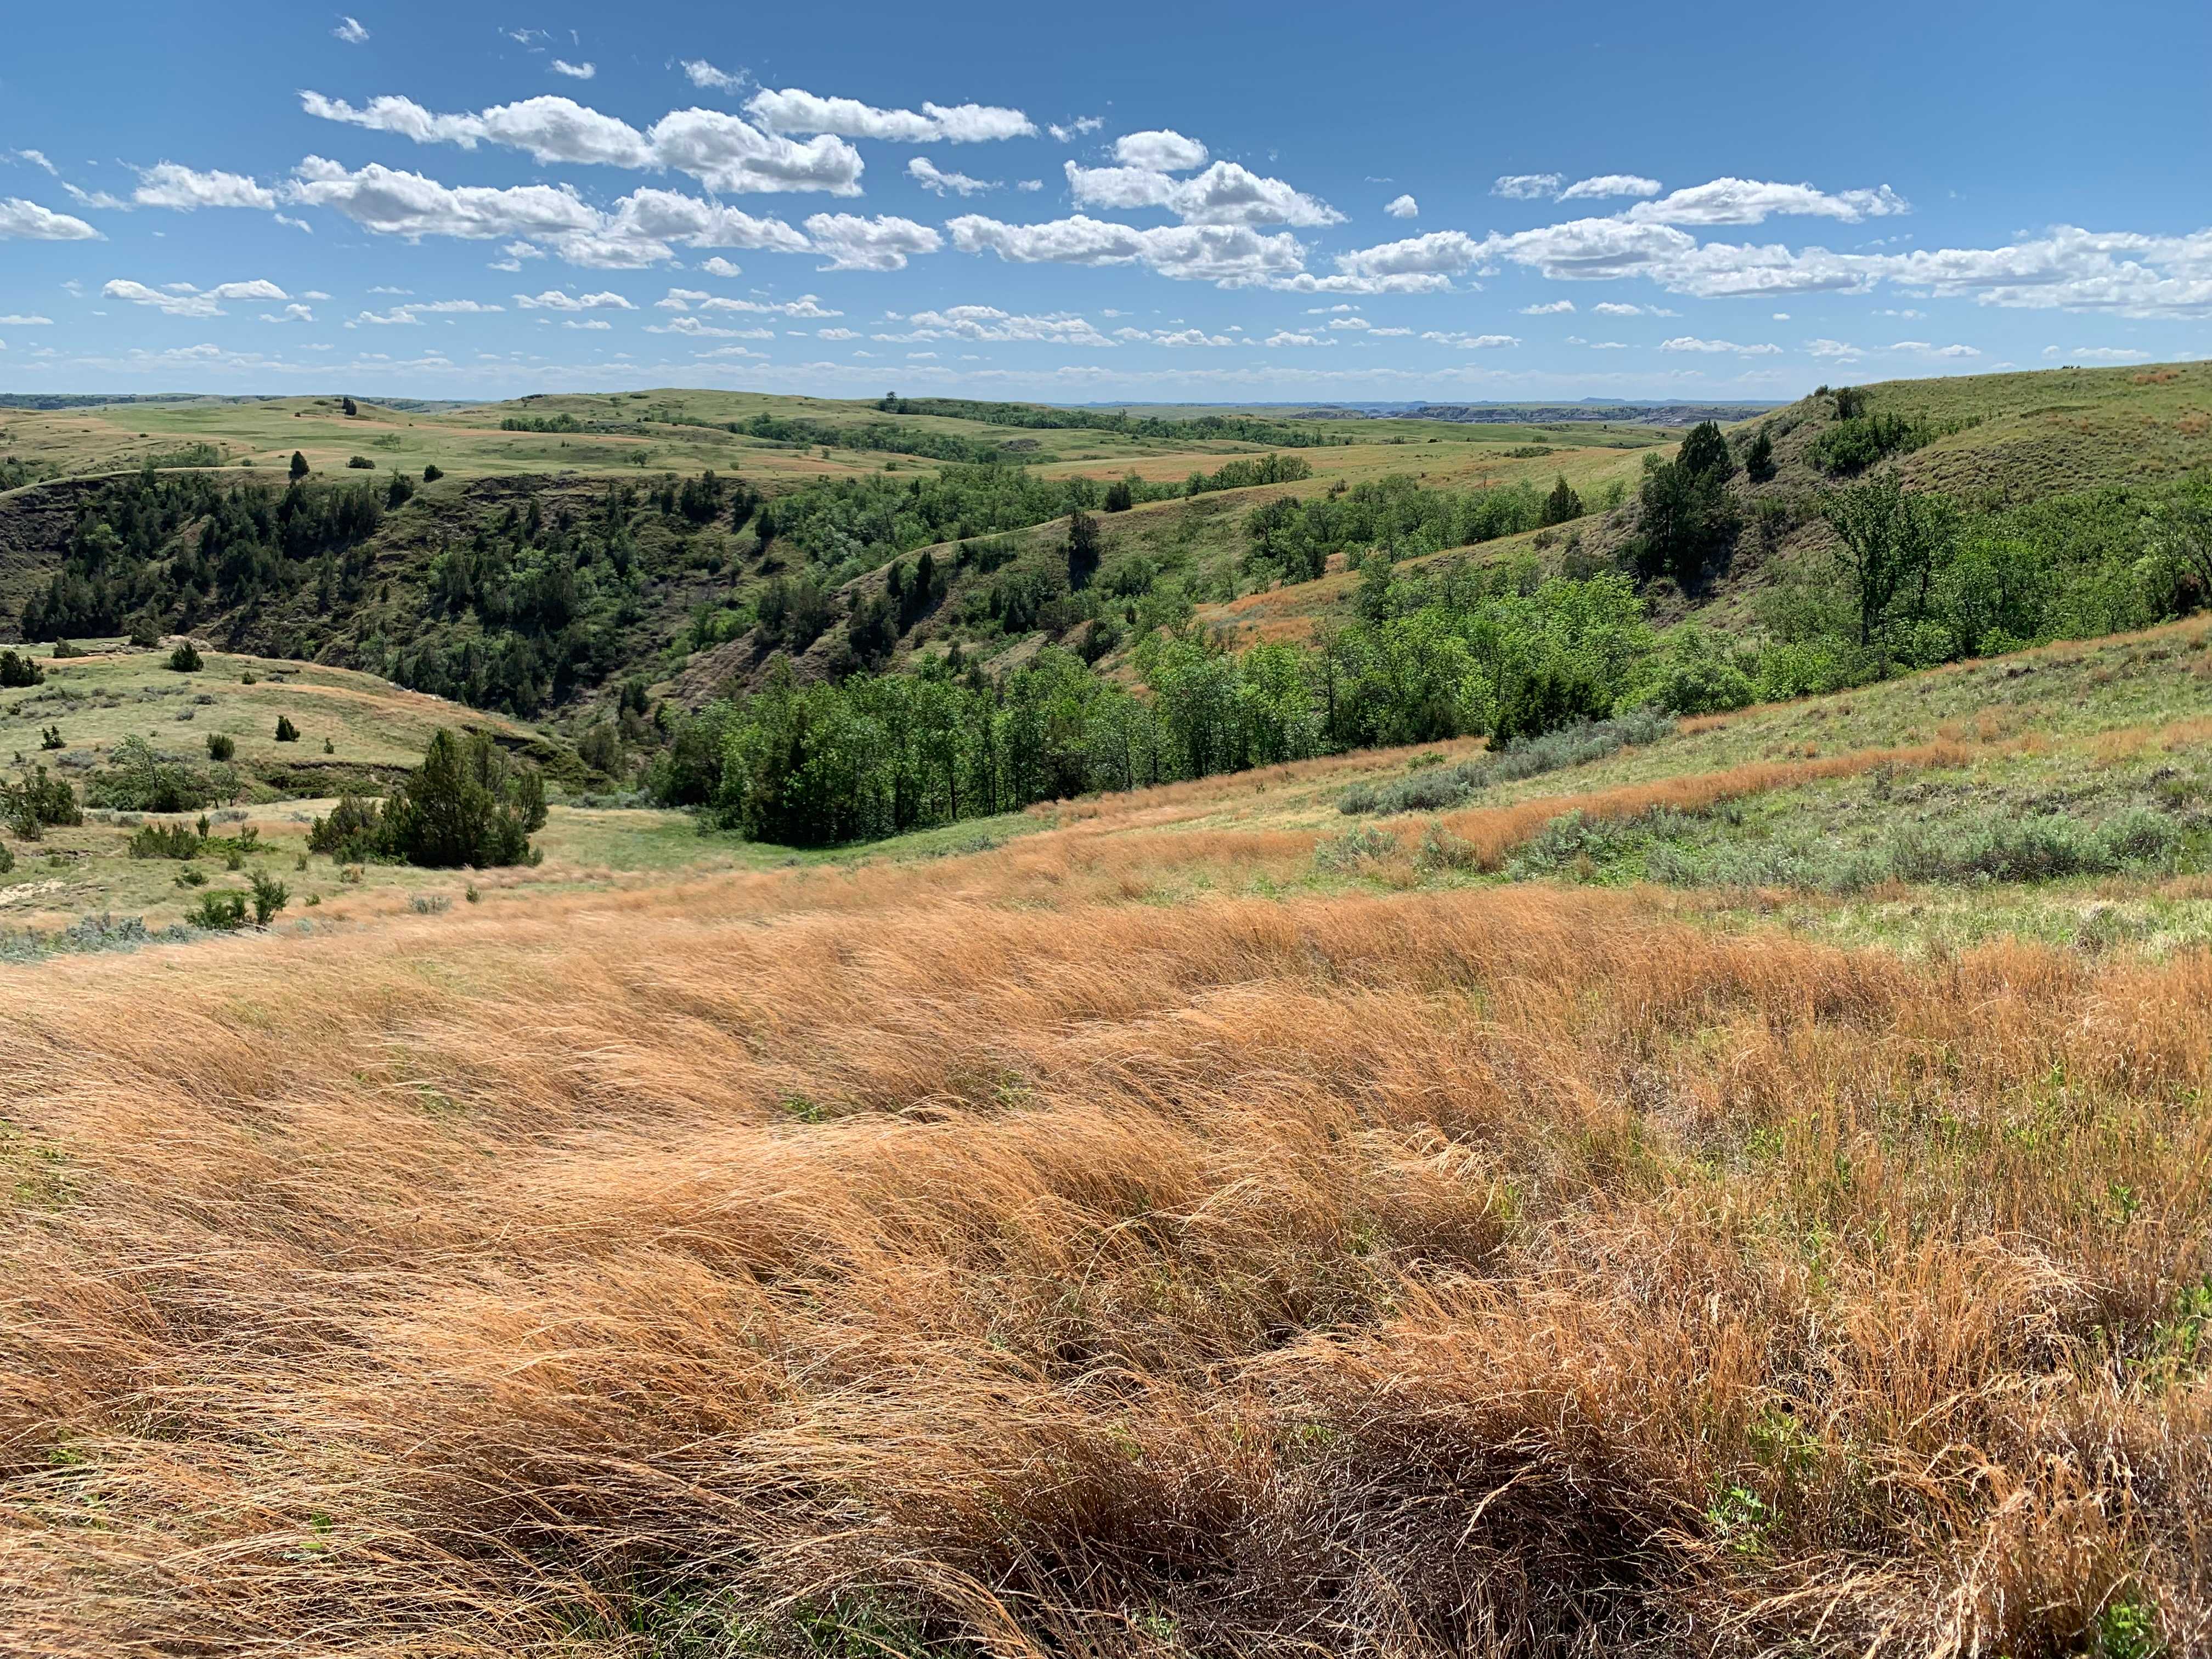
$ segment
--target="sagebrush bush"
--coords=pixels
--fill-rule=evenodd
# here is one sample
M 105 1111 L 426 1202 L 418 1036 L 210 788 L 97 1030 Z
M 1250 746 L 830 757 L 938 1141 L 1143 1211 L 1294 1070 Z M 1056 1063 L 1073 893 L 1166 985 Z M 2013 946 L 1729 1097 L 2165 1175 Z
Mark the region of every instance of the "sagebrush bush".
M 1441 811 L 1460 805 L 1494 783 L 1515 781 L 1605 758 L 1626 747 L 1646 745 L 1674 732 L 1676 722 L 1662 710 L 1645 706 L 1607 720 L 1581 722 L 1512 743 L 1501 750 L 1446 766 L 1426 768 L 1393 783 L 1356 785 L 1339 797 L 1339 811 L 1346 815 Z
M 110 765 L 87 783 L 87 795 L 93 804 L 121 811 L 170 813 L 196 811 L 212 803 L 216 795 L 214 781 L 197 769 L 158 754 L 145 738 L 134 734 L 118 742 Z

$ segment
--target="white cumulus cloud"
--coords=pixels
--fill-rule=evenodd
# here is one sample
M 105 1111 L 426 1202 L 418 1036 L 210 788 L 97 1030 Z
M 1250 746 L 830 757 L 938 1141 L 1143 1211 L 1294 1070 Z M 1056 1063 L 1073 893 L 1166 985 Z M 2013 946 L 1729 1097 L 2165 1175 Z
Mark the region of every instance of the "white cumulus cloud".
M 948 172 L 939 169 L 928 157 L 916 156 L 909 160 L 907 168 L 908 176 L 923 188 L 940 196 L 951 192 L 964 197 L 998 188 L 998 182 L 976 179 L 957 171 Z
M 1209 153 L 1203 143 L 1164 128 L 1121 136 L 1115 143 L 1115 159 L 1124 167 L 1144 170 L 1170 173 L 1192 170 L 1206 166 Z
M 948 106 L 924 101 L 920 111 L 880 108 L 851 98 L 822 97 L 798 88 L 763 89 L 748 100 L 744 108 L 763 128 L 770 131 L 822 134 L 915 143 L 987 142 L 1036 136 L 1036 126 L 1018 109 L 969 104 Z
M 21 198 L 0 198 L 0 240 L 66 240 L 100 239 L 100 233 L 86 222 L 68 215 L 58 213 Z
M 1251 285 L 1294 275 L 1303 268 L 1304 249 L 1287 232 L 1264 236 L 1246 227 L 1188 225 L 1144 228 L 1079 216 L 1029 225 L 1009 224 L 980 216 L 961 216 L 948 224 L 954 248 L 970 254 L 994 253 L 1012 264 L 1059 263 L 1094 266 L 1140 264 L 1173 279 L 1210 281 L 1224 287 Z
M 692 85 L 702 89 L 733 93 L 742 89 L 747 82 L 744 75 L 725 72 L 704 59 L 689 59 L 683 62 L 681 65 Z
M 1123 210 L 1162 207 L 1189 224 L 1214 224 L 1322 226 L 1340 222 L 1344 216 L 1325 203 L 1278 179 L 1256 175 L 1235 162 L 1216 162 L 1193 178 L 1178 179 L 1164 170 L 1128 166 L 1086 168 L 1070 160 L 1063 167 L 1076 204 Z
M 1557 199 L 1563 201 L 1632 197 L 1648 198 L 1658 195 L 1663 188 L 1659 180 L 1632 174 L 1603 174 L 1583 179 L 1569 185 L 1559 193 Z
M 1659 349 L 1664 351 L 1709 354 L 1730 354 L 1749 356 L 1778 355 L 1782 348 L 1770 343 L 1740 344 L 1723 339 L 1705 339 L 1692 336 L 1679 336 L 1662 342 Z
M 231 301 L 289 301 L 290 297 L 280 286 L 264 278 L 222 283 L 204 290 L 185 283 L 170 283 L 157 289 L 131 279 L 112 279 L 102 287 L 102 296 L 155 307 L 167 314 L 198 318 L 222 315 L 222 302 Z
M 1389 216 L 1404 219 L 1411 219 L 1418 216 L 1419 210 L 1415 198 L 1409 193 L 1401 194 L 1384 205 L 1383 212 Z
M 871 218 L 847 214 L 816 214 L 804 222 L 805 231 L 814 249 L 830 257 L 820 269 L 887 271 L 904 269 L 910 257 L 938 252 L 943 239 L 936 229 L 906 218 L 884 215 Z
M 139 171 L 140 183 L 131 199 L 138 205 L 189 211 L 201 208 L 244 208 L 272 210 L 277 204 L 276 193 L 248 176 L 222 171 L 198 172 L 166 161 Z
M 1725 177 L 1677 191 L 1658 199 L 1638 203 L 1628 209 L 1625 216 L 1638 222 L 1689 225 L 1747 225 L 1761 223 L 1769 216 L 1820 216 L 1851 222 L 1909 212 L 1909 205 L 1887 185 L 1828 194 L 1808 184 L 1786 184 Z

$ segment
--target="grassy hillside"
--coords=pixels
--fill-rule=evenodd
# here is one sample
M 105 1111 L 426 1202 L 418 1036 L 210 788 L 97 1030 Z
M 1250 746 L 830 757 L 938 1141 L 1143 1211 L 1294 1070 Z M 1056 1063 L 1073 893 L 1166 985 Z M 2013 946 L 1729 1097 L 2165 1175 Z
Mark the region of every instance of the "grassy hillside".
M 1346 791 L 1441 775 L 1480 757 L 1470 741 L 1320 758 L 1040 809 L 957 851 L 935 833 L 831 865 L 659 871 L 494 890 L 439 910 L 341 895 L 271 933 L 0 966 L 0 1248 L 15 1267 L 0 1310 L 0 1586 L 16 1644 L 40 1653 L 313 1649 L 523 1656 L 1410 1652 L 2187 1654 L 2212 1643 L 2199 1534 L 2212 1499 L 2212 1191 L 2203 621 L 1684 723 L 1593 761 L 1503 776 L 1429 813 L 1346 814 Z
M 281 481 L 262 466 L 155 470 L 37 484 L 0 501 L 0 602 L 40 640 L 90 632 L 191 632 L 228 649 L 354 668 L 514 717 L 559 720 L 603 770 L 725 816 L 787 791 L 844 803 L 798 837 L 898 830 L 1092 789 L 1355 748 L 1489 732 L 1504 738 L 1649 704 L 1692 714 L 1857 684 L 2039 641 L 2128 632 L 2197 609 L 2206 582 L 2170 533 L 2212 453 L 2212 370 L 2197 365 L 1827 388 L 1731 430 L 1344 418 L 1255 410 L 1188 416 L 927 399 L 834 404 L 699 392 L 540 398 L 480 410 L 270 403 L 179 405 L 176 418 L 434 436 L 464 431 L 588 451 L 597 471 L 413 474 L 371 466 Z M 787 755 L 789 775 L 725 779 L 715 759 L 729 729 L 684 720 L 725 694 L 781 686 L 784 664 L 803 685 L 852 686 L 851 696 L 790 703 L 791 729 L 748 753 Z M 1850 503 L 1869 504 L 1913 571 L 1875 585 L 1838 539 Z M 723 465 L 691 473 L 610 462 L 665 434 Z M 849 763 L 806 734 L 848 732 Z M 154 418 L 134 404 L 94 411 L 106 420 Z
M 2168 481 L 2212 464 L 2212 364 L 2188 363 L 2142 368 L 2069 369 L 1879 383 L 1857 389 L 1871 414 L 1923 423 L 1936 436 L 1891 462 L 1914 489 L 1946 492 L 1978 514 Z M 1840 423 L 1835 398 L 1826 392 L 1730 428 L 1739 444 L 1762 429 L 1775 441 L 1776 476 L 1757 485 L 1739 472 L 1732 485 L 1747 522 L 1729 560 L 1710 585 L 1687 594 L 1666 583 L 1651 595 L 1658 615 L 1670 620 L 1697 613 L 1723 627 L 1755 627 L 1759 597 L 1792 571 L 1826 564 L 1834 544 L 1814 510 L 1817 492 L 1859 475 L 1816 465 L 1814 447 Z M 1275 586 L 1202 605 L 1200 619 L 1245 639 L 1301 637 L 1348 614 L 1355 581 L 1344 574 L 1317 583 Z M 1565 529 L 1532 532 L 1483 548 L 1481 556 L 1491 563 L 1527 559 L 1551 572 L 1625 561 L 1638 526 L 1633 501 Z M 1571 470 L 1567 475 L 1589 496 L 1589 484 Z

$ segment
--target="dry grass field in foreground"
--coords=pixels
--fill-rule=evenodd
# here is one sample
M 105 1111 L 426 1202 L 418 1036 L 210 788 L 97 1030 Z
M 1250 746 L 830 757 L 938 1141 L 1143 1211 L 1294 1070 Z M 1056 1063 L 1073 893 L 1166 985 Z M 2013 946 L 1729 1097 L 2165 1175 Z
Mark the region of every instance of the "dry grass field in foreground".
M 1920 958 L 1687 926 L 1645 895 L 1527 886 L 1142 901 L 1142 859 L 1202 851 L 1207 831 L 1151 830 L 1096 860 L 1078 823 L 965 859 L 717 877 L 1 972 L 0 1650 L 46 1655 L 833 1655 L 2180 1654 L 2212 1650 L 2212 959 L 2092 957 L 2019 945 Z M 1247 836 L 1242 856 L 1300 860 L 1312 838 Z

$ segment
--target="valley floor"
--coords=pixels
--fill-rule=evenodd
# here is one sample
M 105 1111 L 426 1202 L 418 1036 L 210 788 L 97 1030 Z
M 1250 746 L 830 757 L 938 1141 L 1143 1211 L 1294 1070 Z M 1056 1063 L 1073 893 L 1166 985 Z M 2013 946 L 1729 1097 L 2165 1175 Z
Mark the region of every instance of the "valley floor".
M 395 881 L 236 937 L 1 967 L 0 1586 L 12 1651 L 496 1655 L 1461 1653 L 2178 1654 L 2212 1650 L 2211 907 L 2201 623 L 1739 714 L 1413 816 L 1347 815 L 1343 792 L 1457 764 L 1477 746 L 1346 757 L 1073 804 L 824 860 L 702 840 L 674 815 L 559 814 L 541 873 L 474 878 L 482 902 L 419 909 Z

